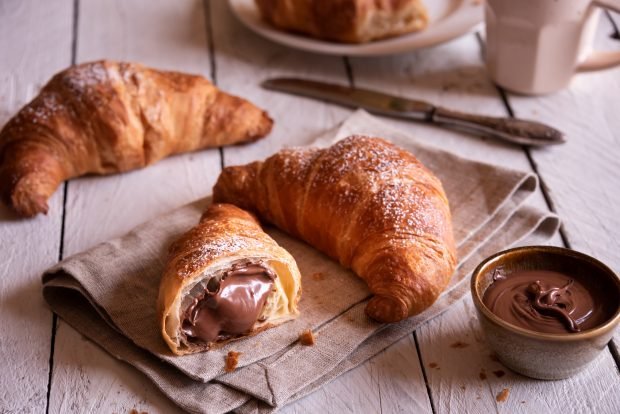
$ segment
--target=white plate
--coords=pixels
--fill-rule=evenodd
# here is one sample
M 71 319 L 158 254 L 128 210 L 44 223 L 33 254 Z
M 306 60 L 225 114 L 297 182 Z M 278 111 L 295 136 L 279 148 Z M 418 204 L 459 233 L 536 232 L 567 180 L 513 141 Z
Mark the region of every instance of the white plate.
M 483 0 L 427 0 L 425 3 L 429 12 L 430 20 L 428 27 L 422 31 L 389 39 L 376 41 L 370 43 L 357 45 L 343 44 L 328 42 L 277 30 L 262 20 L 253 0 L 229 0 L 232 10 L 241 22 L 256 33 L 273 41 L 290 47 L 308 51 L 326 54 L 357 56 L 366 56 L 394 54 L 435 45 L 448 41 L 474 30 L 483 20 Z

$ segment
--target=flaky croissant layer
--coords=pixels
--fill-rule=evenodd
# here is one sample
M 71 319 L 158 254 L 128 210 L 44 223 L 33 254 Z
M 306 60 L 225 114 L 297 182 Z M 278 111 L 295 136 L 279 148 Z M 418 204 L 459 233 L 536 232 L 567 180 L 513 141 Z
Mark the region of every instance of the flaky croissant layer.
M 365 309 L 369 316 L 382 322 L 395 322 L 421 312 L 432 304 L 447 285 L 456 265 L 456 257 L 449 204 L 440 181 L 411 154 L 382 139 L 353 135 L 325 149 L 311 148 L 284 149 L 264 161 L 224 169 L 214 188 L 214 201 L 234 204 L 256 213 L 259 217 L 300 238 L 337 260 L 365 280 L 374 296 Z
M 0 197 L 24 217 L 47 212 L 47 200 L 64 180 L 87 174 L 111 174 L 144 167 L 172 154 L 251 141 L 266 135 L 272 127 L 272 121 L 265 112 L 243 99 L 222 92 L 201 76 L 151 69 L 135 63 L 100 61 L 70 67 L 54 76 L 35 98 L 7 123 L 0 133 Z

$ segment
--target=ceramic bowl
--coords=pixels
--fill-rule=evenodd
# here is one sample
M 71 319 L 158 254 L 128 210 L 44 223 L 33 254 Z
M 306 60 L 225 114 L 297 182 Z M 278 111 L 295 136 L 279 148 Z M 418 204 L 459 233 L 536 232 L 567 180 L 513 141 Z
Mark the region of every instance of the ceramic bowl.
M 550 380 L 567 378 L 577 373 L 590 363 L 606 346 L 620 321 L 620 278 L 609 268 L 599 261 L 587 255 L 569 249 L 546 246 L 528 246 L 511 249 L 497 253 L 484 260 L 474 271 L 471 283 L 472 296 L 482 326 L 490 346 L 502 363 L 512 370 L 533 378 Z M 494 270 L 501 265 L 503 273 L 507 275 L 513 272 L 523 270 L 545 270 L 561 272 L 567 274 L 588 274 L 590 278 L 594 278 L 616 297 L 617 309 L 607 321 L 591 329 L 575 333 L 557 334 L 543 333 L 522 328 L 509 323 L 492 313 L 484 304 L 482 299 L 487 288 L 492 283 Z

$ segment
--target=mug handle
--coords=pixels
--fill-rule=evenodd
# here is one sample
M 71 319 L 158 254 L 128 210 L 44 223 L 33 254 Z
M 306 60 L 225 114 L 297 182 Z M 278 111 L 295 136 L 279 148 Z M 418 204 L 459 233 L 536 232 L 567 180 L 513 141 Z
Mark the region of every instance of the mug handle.
M 598 51 L 594 51 L 586 60 L 579 64 L 576 70 L 579 72 L 585 72 L 594 71 L 611 68 L 620 64 L 620 51 L 608 52 Z M 596 6 L 614 11 L 620 14 L 620 0 L 595 0 L 591 3 Z

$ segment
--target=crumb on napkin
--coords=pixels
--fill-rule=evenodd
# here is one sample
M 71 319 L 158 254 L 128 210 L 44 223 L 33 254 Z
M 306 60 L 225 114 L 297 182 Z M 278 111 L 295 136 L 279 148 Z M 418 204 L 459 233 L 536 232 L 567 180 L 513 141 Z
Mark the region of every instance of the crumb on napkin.
M 504 388 L 501 392 L 498 393 L 496 397 L 496 401 L 501 402 L 505 402 L 508 398 L 509 394 L 509 390 L 508 388 Z
M 325 278 L 325 274 L 321 272 L 318 272 L 311 275 L 311 276 L 314 280 L 319 281 L 324 280 Z
M 307 330 L 302 331 L 299 336 L 299 340 L 302 345 L 311 346 L 315 344 L 315 338 L 311 330 L 309 329 L 305 329 Z
M 236 368 L 239 360 L 240 352 L 230 351 L 229 351 L 226 357 L 225 362 L 225 371 L 228 372 L 233 372 Z

